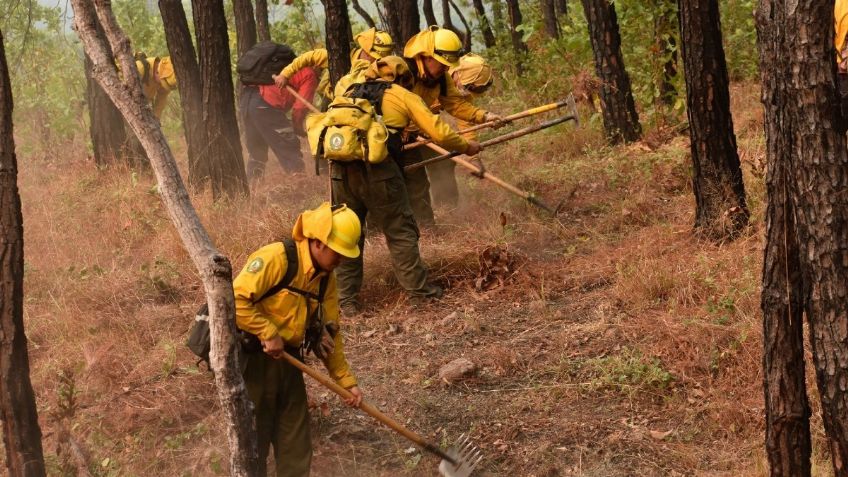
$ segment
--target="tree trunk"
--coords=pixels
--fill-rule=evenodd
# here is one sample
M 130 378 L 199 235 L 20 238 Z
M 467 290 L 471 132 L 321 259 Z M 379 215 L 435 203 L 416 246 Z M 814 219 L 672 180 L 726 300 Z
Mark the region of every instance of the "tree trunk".
M 24 240 L 20 198 L 17 186 L 17 171 L 12 118 L 13 100 L 3 38 L 0 32 L 0 417 L 2 421 L 6 469 L 10 477 L 38 477 L 46 475 L 35 396 L 30 379 L 30 370 L 23 316 Z
M 256 0 L 255 5 L 255 9 L 256 27 L 258 39 L 259 42 L 271 40 L 269 18 L 269 13 L 267 0 Z
M 486 48 L 490 48 L 496 45 L 496 39 L 487 17 L 485 7 L 482 0 L 473 0 L 473 4 L 478 20 Z
M 517 58 L 516 67 L 519 74 L 523 73 L 523 67 L 522 62 L 523 58 L 529 49 L 523 39 L 523 35 L 519 28 L 522 23 L 522 16 L 519 5 L 518 0 L 506 0 L 509 18 L 509 27 L 512 45 Z
M 186 15 L 181 0 L 159 0 L 159 7 L 169 52 L 173 63 L 178 85 L 182 109 L 182 120 L 187 146 L 188 166 L 188 183 L 195 192 L 201 190 L 205 179 L 211 175 L 207 161 L 203 160 L 207 144 L 203 124 L 196 119 L 202 117 L 202 90 L 200 72 L 194 47 L 192 43 Z
M 659 101 L 668 106 L 673 105 L 677 97 L 677 91 L 674 84 L 674 80 L 677 75 L 677 44 L 675 26 L 675 2 L 671 0 L 661 0 L 655 20 L 654 28 L 655 48 L 664 60 L 660 74 L 659 85 Z
M 129 140 L 122 117 L 100 86 L 91 77 L 91 61 L 86 55 L 85 60 L 85 72 L 87 85 L 86 92 L 86 100 L 89 111 L 89 130 L 92 144 L 95 163 L 99 168 L 120 163 L 125 156 L 125 146 Z
M 557 39 L 560 37 L 559 26 L 557 19 L 556 12 L 555 0 L 540 0 L 540 6 L 542 15 L 546 34 L 550 39 Z
M 556 15 L 558 19 L 565 18 L 566 22 L 570 22 L 568 9 L 567 0 L 554 0 L 554 4 L 556 11 Z
M 389 31 L 398 50 L 402 52 L 404 44 L 414 35 L 420 32 L 420 18 L 416 0 L 384 0 L 382 2 Z
M 749 214 L 747 209 L 741 168 L 737 150 L 729 98 L 729 83 L 720 27 L 719 7 L 717 0 L 679 0 L 678 10 L 687 97 L 687 105 L 693 165 L 693 185 L 696 201 L 695 227 L 706 236 L 717 239 L 723 239 L 731 237 L 747 224 Z
M 839 117 L 833 51 L 833 3 L 809 0 L 760 0 L 756 16 L 759 43 L 769 169 L 781 169 L 787 183 L 782 191 L 774 188 L 785 184 L 769 182 L 769 202 L 781 200 L 787 217 L 794 217 L 794 236 L 777 237 L 776 241 L 797 242 L 799 251 L 794 256 L 787 245 L 788 269 L 798 265 L 793 260 L 798 257 L 800 278 L 791 273 L 783 294 L 792 304 L 792 290 L 801 289 L 800 305 L 807 316 L 824 426 L 835 475 L 848 475 L 848 377 L 848 346 L 845 329 L 848 318 L 848 264 L 844 258 L 848 246 L 848 197 L 844 193 L 848 185 L 848 153 L 845 135 L 835 128 Z M 777 396 L 767 397 L 767 448 L 772 475 L 810 475 L 807 415 L 797 361 L 788 366 L 777 360 L 771 367 L 784 366 L 782 382 L 766 381 L 766 390 L 774 389 Z M 780 358 L 788 361 L 801 356 L 799 333 L 786 323 L 795 314 L 786 312 L 782 321 L 782 336 L 796 335 L 786 342 L 797 349 Z M 764 347 L 776 346 L 770 336 L 765 335 Z M 767 366 L 765 379 L 775 376 Z
M 607 0 L 582 0 L 589 29 L 595 64 L 596 72 L 601 82 L 600 94 L 605 132 L 608 141 L 612 144 L 637 141 L 641 136 L 641 128 L 635 106 L 629 76 L 626 71 L 621 52 L 621 40 L 614 5 Z
M 423 0 L 422 9 L 427 25 L 428 26 L 439 25 L 436 19 L 433 8 L 432 0 Z
M 448 29 L 461 36 L 461 32 L 456 28 L 452 21 L 450 10 L 449 0 L 441 0 L 442 20 L 442 27 Z
M 451 6 L 459 18 L 465 29 L 465 33 L 461 34 L 463 41 L 463 48 L 465 52 L 470 52 L 472 48 L 472 31 L 467 19 L 464 14 L 458 6 L 453 0 L 449 0 Z
M 206 153 L 201 158 L 208 163 L 198 169 L 209 171 L 208 179 L 211 184 L 213 199 L 228 198 L 248 195 L 248 185 L 245 172 L 235 108 L 226 19 L 222 0 L 192 0 L 192 7 L 199 57 L 199 63 L 202 86 L 202 111 L 201 120 L 206 129 L 207 145 Z
M 322 0 L 325 10 L 325 21 L 326 43 L 329 55 L 329 68 L 331 84 L 336 84 L 340 78 L 349 72 L 351 66 L 350 57 L 350 46 L 353 42 L 347 8 L 345 0 Z
M 240 57 L 249 49 L 256 44 L 257 32 L 253 8 L 251 0 L 232 0 L 233 9 L 237 38 L 237 45 L 238 57 Z
M 72 0 L 75 27 L 86 51 L 94 63 L 93 75 L 117 106 L 141 140 L 150 158 L 163 202 L 184 244 L 202 279 L 210 311 L 210 325 L 211 343 L 210 361 L 214 374 L 220 404 L 227 424 L 232 476 L 254 477 L 260 474 L 252 405 L 248 398 L 238 363 L 237 342 L 234 338 L 235 326 L 235 307 L 229 261 L 217 251 L 194 210 L 164 135 L 150 108 L 145 106 L 138 75 L 125 75 L 126 85 L 119 79 L 113 61 L 108 54 L 110 46 L 96 34 L 96 14 L 104 27 L 110 44 L 124 70 L 134 67 L 129 41 L 120 29 L 111 11 L 109 0 L 97 0 L 95 8 L 89 0 Z
M 376 24 L 372 17 L 368 13 L 359 3 L 358 0 L 351 0 L 351 3 L 354 9 L 368 26 L 370 28 L 376 28 Z

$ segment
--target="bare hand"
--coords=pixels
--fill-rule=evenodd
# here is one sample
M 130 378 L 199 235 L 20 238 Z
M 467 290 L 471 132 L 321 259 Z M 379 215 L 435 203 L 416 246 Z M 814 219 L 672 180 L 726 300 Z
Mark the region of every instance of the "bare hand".
M 357 386 L 353 386 L 353 387 L 347 390 L 352 394 L 352 397 L 343 399 L 346 404 L 352 407 L 357 407 L 361 404 L 363 397 L 362 393 Z
M 502 116 L 492 112 L 487 112 L 484 118 L 484 122 L 489 122 L 496 121 L 492 126 L 493 129 L 498 129 L 506 125 L 510 121 L 506 121 Z
M 478 142 L 474 140 L 469 140 L 468 143 L 468 147 L 466 150 L 465 154 L 469 156 L 473 156 L 477 154 L 481 151 L 482 151 L 482 147 L 479 142 Z
M 272 79 L 273 79 L 277 87 L 282 91 L 286 89 L 288 78 L 281 74 L 277 75 L 272 75 Z
M 275 359 L 280 359 L 284 350 L 284 344 L 282 339 L 278 334 L 269 340 L 264 340 L 261 342 L 262 344 L 263 351 L 270 356 Z
M 322 356 L 326 359 L 330 357 L 334 351 L 335 345 L 334 339 L 325 327 L 323 331 L 320 344 Z

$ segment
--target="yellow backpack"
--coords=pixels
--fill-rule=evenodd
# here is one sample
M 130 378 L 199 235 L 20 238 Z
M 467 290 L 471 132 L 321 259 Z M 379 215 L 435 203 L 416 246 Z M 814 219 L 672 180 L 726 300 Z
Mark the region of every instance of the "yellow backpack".
M 369 81 L 352 85 L 344 96 L 337 96 L 330 104 L 326 112 L 310 114 L 306 120 L 307 136 L 313 156 L 317 158 L 324 158 L 331 161 L 354 161 L 361 160 L 370 163 L 380 163 L 388 157 L 388 147 L 389 131 L 383 122 L 380 108 L 383 92 L 392 85 L 384 81 Z

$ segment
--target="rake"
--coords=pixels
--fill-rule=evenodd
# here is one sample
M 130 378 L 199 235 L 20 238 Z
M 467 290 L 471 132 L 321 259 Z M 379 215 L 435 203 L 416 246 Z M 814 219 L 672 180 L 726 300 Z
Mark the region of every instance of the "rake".
M 464 434 L 460 436 L 455 445 L 446 451 L 415 433 L 385 414 L 369 403 L 362 401 L 359 408 L 371 416 L 428 452 L 442 458 L 438 470 L 446 477 L 470 477 L 474 468 L 482 461 L 483 454 Z M 344 398 L 352 398 L 351 393 L 339 385 L 322 373 L 309 366 L 284 351 L 281 357 L 286 361 L 334 392 Z

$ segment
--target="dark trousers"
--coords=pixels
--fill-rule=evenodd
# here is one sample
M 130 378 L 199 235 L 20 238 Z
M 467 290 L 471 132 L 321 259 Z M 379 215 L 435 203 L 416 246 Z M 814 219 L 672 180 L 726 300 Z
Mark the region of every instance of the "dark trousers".
M 266 163 L 268 159 L 268 148 L 272 150 L 284 171 L 290 172 L 301 172 L 305 171 L 299 140 L 295 134 L 291 121 L 287 118 L 285 112 L 269 105 L 261 96 L 257 87 L 245 87 L 240 100 L 240 111 L 244 132 L 244 138 L 248 152 L 247 175 L 249 179 L 254 180 L 261 178 L 264 173 Z

